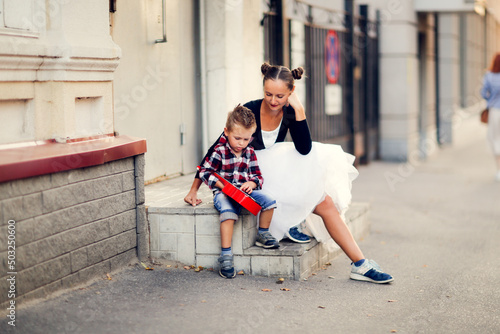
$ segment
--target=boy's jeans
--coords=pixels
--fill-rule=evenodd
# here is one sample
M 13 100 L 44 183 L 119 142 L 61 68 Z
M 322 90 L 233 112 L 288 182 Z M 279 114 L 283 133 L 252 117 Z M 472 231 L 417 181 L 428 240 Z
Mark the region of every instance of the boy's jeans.
M 241 205 L 221 192 L 214 196 L 214 206 L 220 213 L 220 222 L 230 219 L 238 220 L 238 216 L 241 211 Z M 249 196 L 253 198 L 262 208 L 262 211 L 273 209 L 277 207 L 275 200 L 262 190 L 253 190 Z

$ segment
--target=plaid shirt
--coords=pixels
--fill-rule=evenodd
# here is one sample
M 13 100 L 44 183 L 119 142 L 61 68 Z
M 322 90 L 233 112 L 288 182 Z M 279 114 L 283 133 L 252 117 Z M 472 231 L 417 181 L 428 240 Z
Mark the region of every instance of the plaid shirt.
M 238 157 L 232 153 L 226 136 L 222 135 L 210 156 L 206 158 L 199 172 L 200 179 L 208 185 L 215 195 L 221 191 L 215 185 L 218 180 L 212 173 L 216 172 L 232 184 L 239 188 L 246 182 L 251 181 L 255 182 L 257 186 L 255 189 L 261 189 L 264 180 L 261 174 L 256 155 L 253 147 L 249 146 L 243 150 L 240 157 Z

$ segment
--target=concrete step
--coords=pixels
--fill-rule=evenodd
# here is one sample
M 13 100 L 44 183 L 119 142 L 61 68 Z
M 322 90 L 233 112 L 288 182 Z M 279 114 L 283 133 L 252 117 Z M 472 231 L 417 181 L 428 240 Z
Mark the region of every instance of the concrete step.
M 150 243 L 151 255 L 152 259 L 175 261 L 188 265 L 202 266 L 209 268 L 218 268 L 218 259 L 220 252 L 220 224 L 218 218 L 219 214 L 213 206 L 212 195 L 208 187 L 204 186 L 200 189 L 199 195 L 204 202 L 198 206 L 193 207 L 184 203 L 183 198 L 190 187 L 193 177 L 190 175 L 149 185 L 145 188 L 148 217 L 150 228 Z M 280 249 L 265 249 L 254 246 L 257 230 L 257 222 L 256 218 L 244 209 L 234 228 L 232 249 L 235 256 L 235 267 L 238 271 L 243 270 L 246 274 L 270 277 L 281 277 L 299 280 L 309 276 L 330 261 L 342 251 L 338 248 L 328 251 L 325 245 L 314 240 L 306 244 L 300 244 L 284 240 L 280 241 Z M 356 239 L 364 237 L 369 231 L 369 203 L 353 203 L 346 215 L 346 223 Z

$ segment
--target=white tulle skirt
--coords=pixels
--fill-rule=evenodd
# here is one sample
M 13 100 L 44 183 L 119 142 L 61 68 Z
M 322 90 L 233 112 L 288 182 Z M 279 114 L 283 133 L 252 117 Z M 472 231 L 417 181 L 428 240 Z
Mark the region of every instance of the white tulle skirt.
M 330 196 L 343 217 L 351 201 L 351 190 L 352 182 L 358 175 L 358 171 L 353 165 L 355 157 L 343 151 L 339 145 L 325 144 L 313 142 L 312 149 L 308 155 L 300 155 L 291 142 L 275 143 L 268 149 L 256 151 L 261 171 L 264 178 L 263 189 L 277 200 L 278 206 L 274 212 L 270 230 L 271 234 L 280 241 L 289 229 L 305 220 L 314 210 L 317 205 L 323 201 L 326 195 Z M 333 242 L 323 224 L 321 219 L 308 219 L 308 228 L 319 242 Z

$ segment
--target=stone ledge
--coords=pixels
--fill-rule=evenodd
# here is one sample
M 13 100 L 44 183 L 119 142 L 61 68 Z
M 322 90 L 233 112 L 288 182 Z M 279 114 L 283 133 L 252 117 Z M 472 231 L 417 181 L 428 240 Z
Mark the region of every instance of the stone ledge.
M 318 244 L 318 242 L 313 238 L 311 242 L 303 244 L 299 244 L 285 239 L 280 241 L 280 248 L 276 249 L 266 249 L 257 246 L 253 246 L 249 248 L 244 250 L 243 255 L 247 255 L 252 256 L 252 255 L 259 256 L 300 256 Z
M 199 206 L 193 207 L 185 203 L 183 199 L 191 186 L 193 175 L 189 175 L 145 186 L 148 220 L 150 225 L 151 257 L 162 260 L 176 261 L 186 265 L 193 265 L 214 268 L 218 267 L 218 259 L 220 251 L 219 212 L 213 207 L 212 194 L 208 187 L 202 185 L 198 195 L 203 201 Z M 233 237 L 233 247 L 235 270 L 243 270 L 246 274 L 273 277 L 283 277 L 298 280 L 309 276 L 342 252 L 338 246 L 329 251 L 326 246 L 313 239 L 310 243 L 302 244 L 295 243 L 285 239 L 280 242 L 280 249 L 264 249 L 260 247 L 254 246 L 257 230 L 255 217 L 245 210 L 235 225 Z M 369 232 L 368 214 L 370 205 L 366 203 L 352 203 L 346 214 L 346 223 L 356 239 L 363 237 Z

